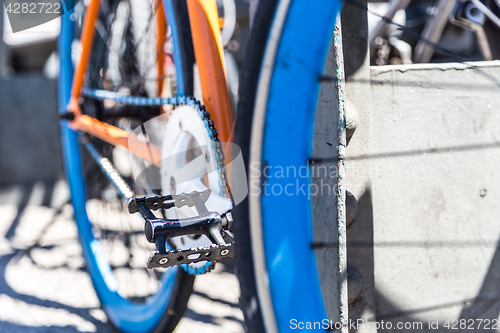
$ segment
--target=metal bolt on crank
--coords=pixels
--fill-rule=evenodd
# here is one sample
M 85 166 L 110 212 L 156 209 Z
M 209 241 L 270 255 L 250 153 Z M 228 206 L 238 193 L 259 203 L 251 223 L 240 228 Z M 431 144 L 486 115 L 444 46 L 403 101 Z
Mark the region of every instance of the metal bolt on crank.
M 159 260 L 159 264 L 163 265 L 167 263 L 168 262 L 168 258 L 162 258 Z

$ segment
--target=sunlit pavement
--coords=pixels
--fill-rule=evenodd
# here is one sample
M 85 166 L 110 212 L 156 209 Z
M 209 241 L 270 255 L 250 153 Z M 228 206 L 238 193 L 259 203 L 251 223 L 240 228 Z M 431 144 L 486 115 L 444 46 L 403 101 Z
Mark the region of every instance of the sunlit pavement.
M 106 314 L 99 308 L 99 303 L 85 268 L 70 205 L 65 203 L 68 199 L 68 189 L 63 181 L 54 183 L 42 182 L 4 187 L 0 188 L 0 332 L 115 332 L 107 322 Z M 194 286 L 195 290 L 189 301 L 187 313 L 174 331 L 178 333 L 199 332 L 235 333 L 243 332 L 243 316 L 238 306 L 239 286 L 230 263 L 218 264 L 213 272 L 197 278 Z M 61 213 L 56 215 L 56 207 L 63 207 Z

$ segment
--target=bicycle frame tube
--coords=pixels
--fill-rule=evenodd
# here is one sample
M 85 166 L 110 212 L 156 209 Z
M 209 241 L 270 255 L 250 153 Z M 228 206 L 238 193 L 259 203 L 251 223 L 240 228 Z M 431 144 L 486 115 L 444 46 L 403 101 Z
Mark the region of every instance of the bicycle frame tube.
M 73 78 L 73 81 L 71 98 L 76 101 L 80 95 L 80 93 L 83 83 L 84 76 L 86 71 L 93 42 L 96 21 L 100 11 L 100 6 L 101 0 L 91 0 L 85 14 L 84 23 L 82 27 L 81 41 L 82 45 L 82 51 L 80 61 L 77 65 L 75 70 L 75 74 Z
M 199 70 L 203 99 L 205 105 L 215 123 L 219 133 L 219 137 L 222 142 L 229 142 L 232 128 L 232 116 L 230 104 L 229 94 L 226 81 L 224 59 L 224 54 L 220 32 L 219 20 L 215 0 L 187 0 L 190 23 L 196 61 Z
M 203 98 L 207 108 L 219 131 L 219 137 L 221 141 L 228 141 L 231 135 L 232 123 L 232 116 L 226 82 L 222 44 L 220 34 L 217 10 L 215 0 L 187 0 L 196 60 L 198 64 Z M 84 23 L 82 27 L 82 54 L 79 62 L 76 67 L 73 81 L 71 99 L 66 109 L 75 115 L 74 120 L 70 122 L 70 126 L 74 129 L 83 131 L 111 144 L 123 146 L 137 156 L 158 166 L 161 166 L 161 150 L 157 147 L 140 141 L 136 136 L 116 127 L 86 115 L 83 115 L 77 101 L 79 97 L 92 48 L 95 26 L 100 10 L 100 0 L 91 0 L 86 12 Z M 163 45 L 161 32 L 165 30 L 165 19 L 162 2 L 157 10 L 161 17 L 157 19 L 158 33 L 158 39 L 157 46 Z M 158 67 L 160 76 L 163 72 L 163 61 L 160 61 Z M 161 46 L 157 51 L 162 52 Z M 158 87 L 161 92 L 160 81 Z
M 161 150 L 156 146 L 139 140 L 137 136 L 119 128 L 100 121 L 87 115 L 81 114 L 71 124 L 71 126 L 101 139 L 115 146 L 123 146 L 135 155 L 161 168 Z
M 159 2 L 156 15 L 157 35 L 157 42 L 156 49 L 158 58 L 157 62 L 158 76 L 161 77 L 165 74 L 164 68 L 165 62 L 164 60 L 165 54 L 163 46 L 165 41 L 166 31 L 166 21 L 164 8 L 162 0 L 155 0 Z M 158 80 L 158 84 L 157 88 L 158 96 L 162 96 L 162 94 L 164 79 Z

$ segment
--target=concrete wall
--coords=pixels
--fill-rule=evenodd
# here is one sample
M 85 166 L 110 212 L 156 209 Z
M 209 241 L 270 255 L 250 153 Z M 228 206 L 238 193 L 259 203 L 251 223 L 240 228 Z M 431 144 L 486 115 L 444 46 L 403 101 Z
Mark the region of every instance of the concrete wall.
M 12 79 L 0 79 L 0 184 L 43 180 L 54 180 L 62 177 L 62 165 L 60 151 L 56 98 L 56 81 L 37 76 L 20 77 L 18 76 Z
M 352 187 L 360 205 L 358 217 L 348 228 L 348 258 L 373 268 L 373 276 L 362 276 L 365 284 L 374 278 L 374 288 L 368 291 L 368 299 L 363 295 L 358 303 L 366 303 L 362 313 L 376 313 L 372 320 L 388 322 L 422 322 L 424 330 L 429 323 L 439 321 L 439 329 L 432 332 L 447 331 L 445 321 L 456 319 L 498 319 L 500 312 L 500 220 L 500 85 L 500 61 L 474 64 L 474 68 L 460 64 L 432 64 L 401 66 L 372 67 L 370 81 L 354 80 L 358 85 L 364 83 L 371 98 L 370 113 L 360 110 L 360 121 L 347 152 L 348 191 Z M 423 331 L 417 328 L 398 331 Z M 361 239 L 357 236 L 364 233 L 369 236 Z M 374 294 L 375 304 L 370 301 Z M 387 332 L 395 330 L 379 329 Z

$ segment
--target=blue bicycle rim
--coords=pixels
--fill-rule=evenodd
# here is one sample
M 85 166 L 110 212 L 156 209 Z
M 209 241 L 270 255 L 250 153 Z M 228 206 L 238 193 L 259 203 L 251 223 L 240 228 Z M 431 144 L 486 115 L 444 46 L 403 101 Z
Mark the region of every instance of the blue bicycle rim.
M 86 206 L 86 192 L 82 169 L 82 162 L 78 140 L 78 133 L 70 129 L 66 121 L 61 121 L 61 136 L 66 174 L 70 188 L 74 214 L 78 229 L 88 270 L 99 298 L 110 320 L 116 327 L 125 332 L 136 333 L 148 332 L 154 329 L 160 321 L 169 302 L 178 270 L 177 267 L 169 268 L 164 272 L 157 292 L 143 303 L 134 303 L 122 297 L 117 291 L 116 281 L 109 265 L 101 249 L 99 241 L 95 239 L 92 230 L 92 226 L 87 215 Z M 71 46 L 74 36 L 74 23 L 70 18 L 72 10 L 61 17 L 61 30 L 58 43 L 60 58 L 60 73 L 58 85 L 59 93 L 58 97 L 60 113 L 66 112 L 66 106 L 70 99 L 73 74 L 73 66 L 71 56 Z M 177 82 L 183 82 L 182 66 L 176 66 Z M 178 38 L 177 29 L 172 29 L 172 36 L 175 49 Z M 168 17 L 173 17 L 173 13 L 169 13 L 172 7 L 167 0 L 165 8 Z
M 319 89 L 319 78 L 322 73 L 336 18 L 341 6 L 340 0 L 291 0 L 279 42 L 268 92 L 262 148 L 262 162 L 267 168 L 267 177 L 261 198 L 262 228 L 266 266 L 268 271 L 269 287 L 277 325 L 279 332 L 294 331 L 291 326 L 291 319 L 300 322 L 320 322 L 327 318 L 322 296 L 314 251 L 310 248 L 313 240 L 311 206 L 309 194 L 310 176 L 304 176 L 308 169 L 307 160 L 311 157 L 315 108 Z M 281 166 L 286 171 L 283 177 L 276 172 Z

